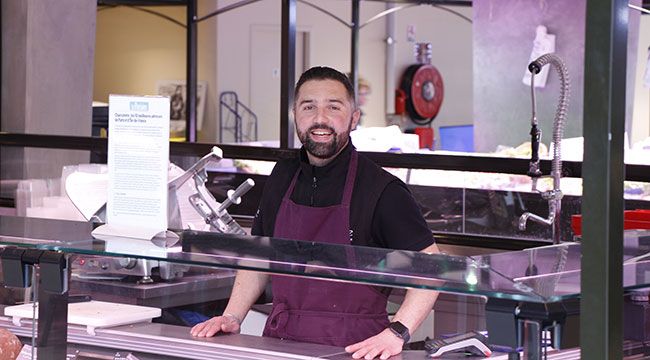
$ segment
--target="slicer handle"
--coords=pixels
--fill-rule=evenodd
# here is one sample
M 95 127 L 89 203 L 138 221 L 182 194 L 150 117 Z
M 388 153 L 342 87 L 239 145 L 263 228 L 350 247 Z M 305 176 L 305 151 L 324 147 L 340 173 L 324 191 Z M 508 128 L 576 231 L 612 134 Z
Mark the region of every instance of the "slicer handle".
M 227 209 L 230 205 L 235 204 L 241 204 L 241 197 L 251 189 L 255 184 L 253 180 L 249 178 L 233 191 L 234 190 L 229 190 L 227 193 L 228 198 L 219 206 L 218 213 L 220 214 Z
M 253 180 L 249 178 L 240 185 L 237 189 L 233 191 L 233 190 L 228 191 L 227 196 L 228 194 L 228 199 L 234 204 L 239 204 L 241 201 L 241 197 L 251 189 L 252 189 L 255 184 Z

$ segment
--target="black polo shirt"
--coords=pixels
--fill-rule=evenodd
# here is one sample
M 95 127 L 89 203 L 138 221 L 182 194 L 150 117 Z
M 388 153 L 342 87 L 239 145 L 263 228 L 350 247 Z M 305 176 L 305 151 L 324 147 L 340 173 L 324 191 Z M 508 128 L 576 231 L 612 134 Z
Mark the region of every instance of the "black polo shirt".
M 355 245 L 419 251 L 433 244 L 434 240 L 417 204 L 404 183 L 375 164 L 365 156 L 359 153 L 357 174 L 352 195 L 350 213 L 351 243 Z M 252 226 L 252 235 L 273 236 L 276 217 L 281 201 L 288 188 L 296 170 L 301 169 L 291 200 L 298 204 L 317 207 L 323 207 L 340 204 L 353 145 L 349 142 L 346 148 L 332 161 L 321 168 L 309 164 L 305 149 L 301 149 L 299 157 L 294 159 L 280 160 L 276 165 L 266 183 L 261 201 Z

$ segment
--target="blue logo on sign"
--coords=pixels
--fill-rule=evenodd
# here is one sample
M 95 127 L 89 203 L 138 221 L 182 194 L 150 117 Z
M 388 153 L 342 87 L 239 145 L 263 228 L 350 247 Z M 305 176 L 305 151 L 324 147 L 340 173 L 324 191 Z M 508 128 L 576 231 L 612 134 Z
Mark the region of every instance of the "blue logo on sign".
M 143 102 L 134 101 L 130 102 L 130 110 L 133 111 L 147 111 L 149 110 L 148 107 L 149 104 L 147 102 Z

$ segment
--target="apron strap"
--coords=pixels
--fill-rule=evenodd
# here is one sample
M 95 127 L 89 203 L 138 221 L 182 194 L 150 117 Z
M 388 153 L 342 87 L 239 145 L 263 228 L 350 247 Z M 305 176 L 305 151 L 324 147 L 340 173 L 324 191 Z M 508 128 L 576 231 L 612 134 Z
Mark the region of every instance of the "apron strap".
M 283 202 L 289 200 L 291 195 L 292 194 L 296 184 L 299 175 L 301 171 L 300 166 L 299 166 L 293 177 L 291 182 L 288 188 L 283 197 Z
M 351 203 L 352 194 L 356 177 L 358 158 L 358 154 L 356 149 L 352 148 L 351 153 L 351 158 L 349 164 L 342 200 L 341 205 L 345 206 L 349 208 Z
M 349 162 L 348 171 L 346 175 L 346 179 L 343 193 L 342 198 L 341 205 L 349 207 L 351 203 L 352 194 L 356 177 L 357 168 L 358 160 L 358 153 L 356 149 L 352 148 L 351 153 L 351 157 Z M 298 177 L 301 172 L 300 165 L 295 173 L 289 186 L 283 197 L 283 201 L 288 201 L 294 189 L 297 182 Z

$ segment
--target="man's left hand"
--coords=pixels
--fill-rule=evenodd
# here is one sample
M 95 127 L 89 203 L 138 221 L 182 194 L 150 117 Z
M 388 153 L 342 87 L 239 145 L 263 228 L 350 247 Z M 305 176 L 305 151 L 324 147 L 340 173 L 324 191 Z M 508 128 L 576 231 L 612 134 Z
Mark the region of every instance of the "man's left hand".
M 362 359 L 370 360 L 379 356 L 379 359 L 385 360 L 394 355 L 401 353 L 404 341 L 397 336 L 389 329 L 386 329 L 380 333 L 361 342 L 347 346 L 344 350 L 349 353 L 353 353 L 352 357 L 355 359 Z

